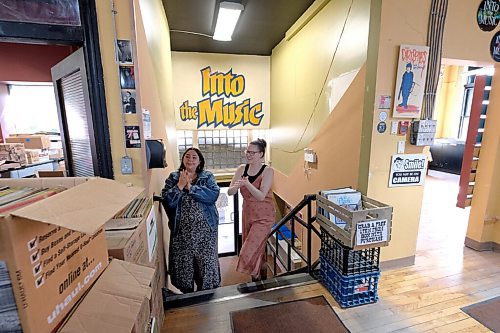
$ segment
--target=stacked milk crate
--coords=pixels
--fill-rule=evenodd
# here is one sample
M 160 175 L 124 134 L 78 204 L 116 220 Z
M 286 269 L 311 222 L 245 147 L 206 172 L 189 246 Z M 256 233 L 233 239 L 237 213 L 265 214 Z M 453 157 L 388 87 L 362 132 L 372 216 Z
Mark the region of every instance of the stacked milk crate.
M 317 197 L 318 210 L 317 221 L 321 225 L 320 280 L 335 298 L 341 307 L 346 308 L 376 302 L 378 298 L 377 291 L 380 273 L 379 264 L 380 246 L 387 246 L 390 240 L 392 207 L 369 198 L 357 191 L 349 188 L 343 188 L 334 190 L 322 191 Z

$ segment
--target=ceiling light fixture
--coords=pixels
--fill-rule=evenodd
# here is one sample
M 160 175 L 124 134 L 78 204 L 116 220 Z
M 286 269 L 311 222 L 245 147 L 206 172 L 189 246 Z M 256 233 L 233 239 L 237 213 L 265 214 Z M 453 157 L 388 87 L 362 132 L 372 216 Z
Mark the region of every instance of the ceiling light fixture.
M 218 15 L 215 30 L 213 37 L 214 40 L 225 41 L 231 41 L 231 38 L 239 17 L 244 8 L 243 4 L 225 1 L 220 3 Z

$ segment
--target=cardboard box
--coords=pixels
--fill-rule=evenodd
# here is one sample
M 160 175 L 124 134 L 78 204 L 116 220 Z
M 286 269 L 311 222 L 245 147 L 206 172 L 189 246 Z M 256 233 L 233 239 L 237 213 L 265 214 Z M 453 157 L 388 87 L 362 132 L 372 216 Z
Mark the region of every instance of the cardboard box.
M 154 268 L 156 264 L 156 260 L 158 245 L 158 226 L 155 212 L 152 207 L 146 217 L 141 218 L 115 219 L 108 221 L 105 226 L 106 232 L 106 238 L 108 246 L 108 251 L 109 255 L 115 258 Z
M 22 165 L 27 165 L 27 159 L 26 155 L 25 148 L 22 143 L 4 143 L 0 145 L 0 160 L 6 160 L 20 163 Z
M 150 325 L 155 325 L 159 332 L 164 319 L 164 313 L 162 289 L 165 285 L 165 277 L 166 273 L 165 260 L 165 256 L 163 246 L 163 232 L 161 222 L 156 219 L 161 214 L 155 214 L 155 210 L 158 206 L 152 206 L 149 211 L 146 217 L 140 218 L 116 219 L 108 221 L 105 226 L 106 230 L 106 238 L 108 246 L 108 252 L 111 257 L 150 267 L 155 269 L 153 280 L 151 285 L 153 292 L 150 302 L 151 316 L 150 321 Z
M 17 135 L 11 136 L 5 139 L 7 143 L 23 143 L 26 149 L 45 149 L 50 147 L 50 137 L 46 135 L 21 135 Z
M 32 164 L 38 162 L 39 160 L 40 150 L 36 149 L 26 149 L 25 152 L 26 152 L 27 162 L 28 164 Z
M 114 333 L 145 332 L 149 322 L 150 314 L 149 302 L 152 296 L 151 285 L 154 273 L 154 269 L 124 261 L 113 259 L 107 268 L 78 306 L 65 322 L 59 332 L 64 333 Z
M 20 187 L 27 186 L 36 188 L 62 186 L 69 189 L 43 200 L 0 216 L 0 261 L 4 262 L 8 270 L 23 331 L 27 333 L 36 332 L 51 332 L 56 328 L 103 271 L 107 265 L 108 259 L 103 225 L 142 191 L 111 180 L 103 179 L 69 178 L 32 178 L 30 179 L 12 179 L 0 180 L 0 186 Z

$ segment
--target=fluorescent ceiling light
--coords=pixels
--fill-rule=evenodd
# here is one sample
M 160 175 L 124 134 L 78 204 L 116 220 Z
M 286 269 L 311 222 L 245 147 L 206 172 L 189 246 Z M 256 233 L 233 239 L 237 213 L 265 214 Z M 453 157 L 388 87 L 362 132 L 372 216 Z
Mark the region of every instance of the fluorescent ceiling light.
M 221 2 L 219 10 L 214 35 L 212 39 L 222 41 L 231 41 L 231 37 L 240 15 L 244 8 L 243 4 L 231 2 Z

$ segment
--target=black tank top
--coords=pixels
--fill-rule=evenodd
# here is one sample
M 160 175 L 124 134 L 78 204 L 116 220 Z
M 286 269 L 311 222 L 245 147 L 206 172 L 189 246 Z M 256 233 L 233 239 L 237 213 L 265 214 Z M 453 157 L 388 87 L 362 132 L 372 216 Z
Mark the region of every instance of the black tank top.
M 259 171 L 256 175 L 250 175 L 248 174 L 249 164 L 246 164 L 245 167 L 244 172 L 242 176 L 244 177 L 248 177 L 249 182 L 252 183 L 260 176 L 266 167 L 266 166 L 267 165 L 263 164 Z

